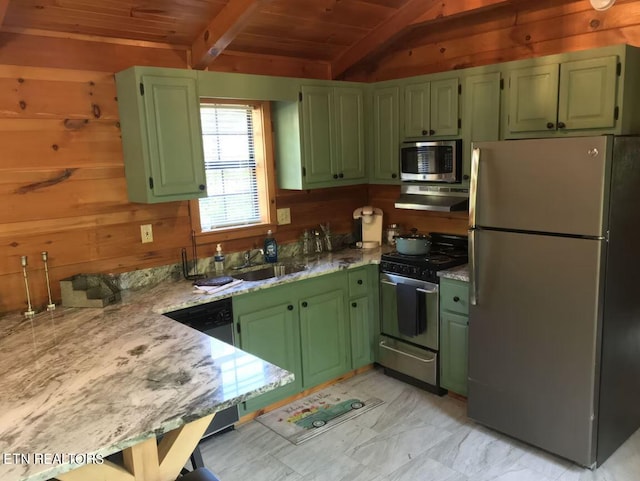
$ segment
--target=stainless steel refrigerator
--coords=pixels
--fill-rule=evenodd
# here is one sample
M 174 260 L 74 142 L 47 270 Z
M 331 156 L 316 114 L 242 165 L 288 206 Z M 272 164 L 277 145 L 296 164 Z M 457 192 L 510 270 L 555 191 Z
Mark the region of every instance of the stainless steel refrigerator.
M 640 140 L 636 137 L 590 137 L 482 142 L 474 145 L 470 194 L 470 290 L 468 415 L 478 422 L 590 468 L 603 462 L 640 426 Z

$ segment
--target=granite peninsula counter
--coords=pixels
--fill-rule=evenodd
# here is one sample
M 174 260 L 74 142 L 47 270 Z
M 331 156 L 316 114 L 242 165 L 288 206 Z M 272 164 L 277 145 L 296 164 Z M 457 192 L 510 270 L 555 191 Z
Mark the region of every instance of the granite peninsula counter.
M 64 479 L 90 479 L 85 475 L 65 478 L 83 470 L 106 465 L 89 465 L 74 469 L 90 460 L 89 456 L 100 457 L 129 448 L 129 452 L 152 441 L 155 446 L 155 436 L 179 428 L 166 437 L 168 452 L 156 457 L 156 469 L 177 469 L 166 464 L 173 452 L 180 456 L 183 465 L 195 444 L 185 451 L 189 430 L 207 415 L 201 431 L 191 436 L 196 443 L 215 412 L 291 382 L 293 374 L 152 311 L 150 301 L 131 295 L 129 301 L 100 309 L 62 309 L 38 314 L 33 320 L 24 320 L 18 315 L 0 318 L 0 480 L 5 481 L 39 481 L 58 476 Z M 169 450 L 172 437 L 179 438 L 173 451 Z
M 0 457 L 8 453 L 9 457 L 0 458 L 0 480 L 5 481 L 42 481 L 78 467 L 68 463 L 34 463 L 36 455 L 78 455 L 76 461 L 83 465 L 82 455 L 108 455 L 136 445 L 192 421 L 276 388 L 293 380 L 292 374 L 242 351 L 189 328 L 160 314 L 286 283 L 380 262 L 381 249 L 350 250 L 292 261 L 308 265 L 305 271 L 255 282 L 244 282 L 214 294 L 197 291 L 190 281 L 165 281 L 153 286 L 122 291 L 122 302 L 100 309 L 58 309 L 51 313 L 40 313 L 31 321 L 16 315 L 0 318 Z M 253 364 L 252 377 L 243 377 L 237 367 Z M 28 455 L 30 459 L 17 459 L 20 454 Z

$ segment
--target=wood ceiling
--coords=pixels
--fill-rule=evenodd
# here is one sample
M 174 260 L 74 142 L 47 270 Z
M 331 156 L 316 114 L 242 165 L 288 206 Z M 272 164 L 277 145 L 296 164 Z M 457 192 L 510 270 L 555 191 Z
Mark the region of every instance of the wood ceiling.
M 86 38 L 100 38 L 107 41 L 149 45 L 157 44 L 187 50 L 190 54 L 192 68 L 202 69 L 212 64 L 222 52 L 254 55 L 281 59 L 294 58 L 326 63 L 332 78 L 341 78 L 348 71 L 362 66 L 366 61 L 405 45 L 418 35 L 423 36 L 441 30 L 444 22 L 451 22 L 459 30 L 471 25 L 471 19 L 489 15 L 497 10 L 511 9 L 515 12 L 524 5 L 540 4 L 539 0 L 0 0 L 0 23 L 4 32 Z M 574 3 L 578 0 L 555 0 L 555 4 Z M 588 0 L 580 0 L 587 6 Z

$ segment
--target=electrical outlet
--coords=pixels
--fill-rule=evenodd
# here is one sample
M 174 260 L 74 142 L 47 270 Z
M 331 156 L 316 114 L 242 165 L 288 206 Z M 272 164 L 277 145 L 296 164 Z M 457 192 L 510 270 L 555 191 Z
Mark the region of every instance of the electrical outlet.
M 148 243 L 153 242 L 153 237 L 152 224 L 146 224 L 140 226 L 141 236 L 141 242 L 144 243 Z
M 291 224 L 291 221 L 290 208 L 280 208 L 282 209 L 277 209 L 277 219 L 278 225 L 282 225 Z

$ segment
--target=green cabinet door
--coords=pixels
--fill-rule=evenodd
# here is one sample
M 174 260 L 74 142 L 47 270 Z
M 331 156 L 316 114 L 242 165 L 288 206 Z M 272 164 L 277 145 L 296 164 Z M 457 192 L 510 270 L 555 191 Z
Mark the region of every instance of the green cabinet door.
M 464 80 L 463 95 L 463 118 L 462 127 L 463 149 L 463 175 L 470 176 L 470 164 L 472 143 L 480 141 L 494 141 L 499 140 L 500 132 L 500 100 L 501 92 L 500 85 L 501 75 L 499 71 L 493 73 L 473 75 L 468 77 Z
M 372 117 L 373 125 L 372 133 L 373 169 L 371 183 L 384 183 L 399 184 L 399 154 L 400 150 L 399 127 L 400 120 L 399 113 L 399 103 L 400 93 L 398 86 L 373 89 L 373 113 Z
M 369 296 L 355 298 L 350 300 L 349 305 L 349 317 L 351 344 L 351 368 L 354 369 L 373 363 L 373 344 L 374 340 L 373 336 L 372 315 Z
M 345 314 L 345 300 L 344 289 L 337 289 L 315 295 L 309 295 L 302 298 L 299 303 L 300 315 L 300 327 L 302 358 L 303 382 L 303 389 L 312 387 L 342 375 L 349 369 L 349 363 L 347 347 L 347 334 Z
M 241 407 L 241 413 L 251 412 L 298 393 L 302 388 L 302 374 L 299 337 L 298 312 L 297 302 L 286 302 L 269 306 L 266 296 L 253 297 L 249 293 L 234 300 L 234 311 L 239 310 L 241 314 L 236 314 L 236 324 L 240 326 L 239 333 L 241 349 L 287 370 L 294 373 L 296 379 L 291 383 L 247 401 Z
M 304 156 L 305 180 L 307 184 L 326 182 L 332 180 L 332 171 L 334 136 L 332 127 L 333 123 L 334 109 L 332 91 L 330 87 L 308 86 L 303 86 L 301 90 L 302 94 L 302 129 Z
M 457 78 L 432 81 L 430 84 L 430 135 L 435 136 L 454 136 L 458 134 L 459 82 Z
M 136 67 L 116 73 L 116 81 L 123 148 L 129 200 L 136 202 L 152 203 L 191 199 L 206 196 L 206 184 L 197 79 L 195 72 L 173 69 L 147 69 Z
M 468 317 L 447 311 L 442 311 L 440 322 L 441 326 L 440 343 L 441 369 L 441 386 L 462 395 L 467 395 L 468 345 Z
M 341 87 L 333 88 L 335 120 L 335 145 L 336 151 L 334 156 L 333 175 L 337 175 L 340 180 L 365 179 L 365 164 L 364 115 L 363 94 L 361 88 Z
M 616 120 L 615 116 L 616 98 L 617 70 L 618 59 L 616 55 L 606 57 L 562 63 L 560 69 L 560 80 L 558 114 L 558 128 L 567 130 L 584 129 L 614 128 Z
M 404 138 L 419 137 L 433 135 L 430 132 L 432 128 L 430 122 L 431 84 L 427 82 L 412 84 L 404 86 Z
M 559 64 L 551 64 L 514 70 L 509 73 L 509 84 L 508 131 L 513 132 L 544 131 L 555 130 L 557 117 Z

